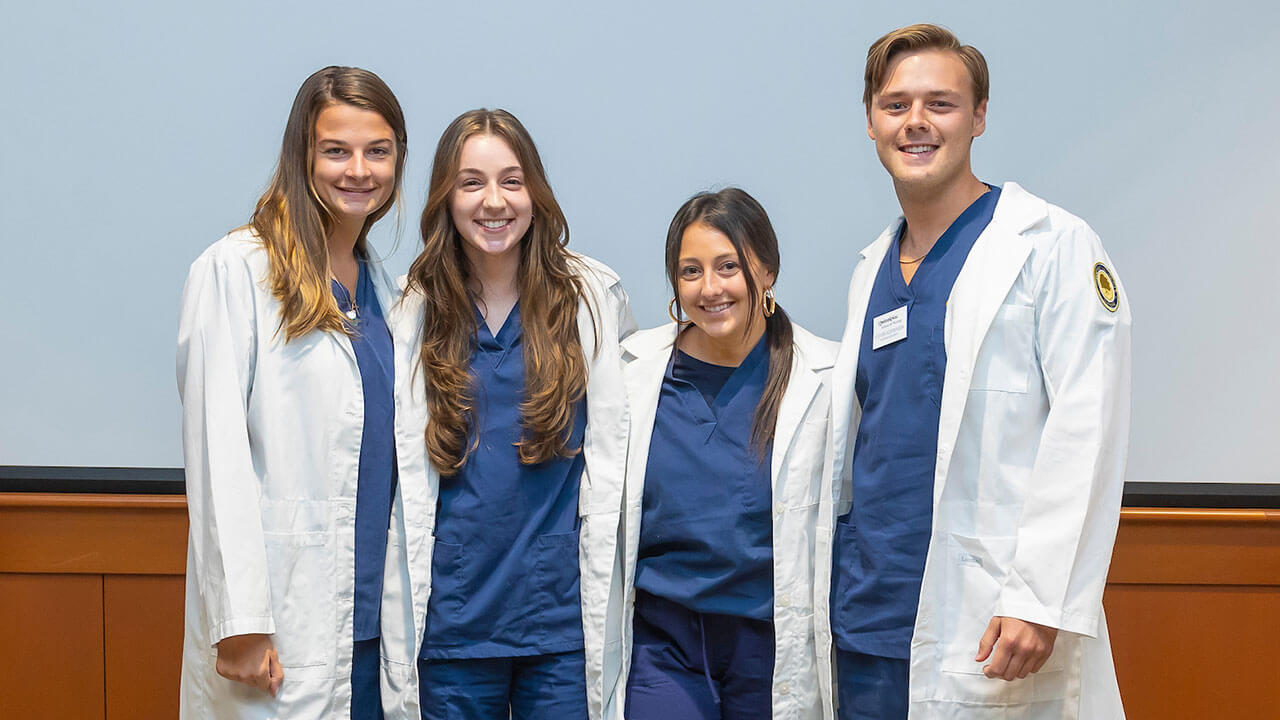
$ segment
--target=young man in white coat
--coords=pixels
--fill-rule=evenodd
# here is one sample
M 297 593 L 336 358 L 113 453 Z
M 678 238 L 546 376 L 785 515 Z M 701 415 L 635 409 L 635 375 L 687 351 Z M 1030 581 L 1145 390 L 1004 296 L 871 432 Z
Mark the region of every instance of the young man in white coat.
M 1083 221 L 1009 183 L 997 188 L 979 181 L 970 167 L 970 145 L 985 129 L 989 75 L 982 55 L 936 25 L 915 25 L 890 32 L 868 51 L 865 94 L 869 136 L 894 183 L 903 214 L 863 251 L 851 278 L 847 324 L 833 378 L 833 486 L 818 538 L 833 558 L 817 585 L 818 617 L 830 618 L 840 719 L 963 718 L 1112 720 L 1123 717 L 1102 610 L 1102 597 L 1119 515 L 1129 422 L 1130 320 L 1127 298 L 1097 236 Z

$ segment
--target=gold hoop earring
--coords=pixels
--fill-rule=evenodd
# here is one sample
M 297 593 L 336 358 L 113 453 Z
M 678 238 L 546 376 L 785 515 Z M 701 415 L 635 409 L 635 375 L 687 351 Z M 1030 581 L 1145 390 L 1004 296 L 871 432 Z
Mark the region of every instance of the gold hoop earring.
M 668 314 L 672 321 L 681 326 L 687 325 L 693 322 L 690 320 L 680 320 L 675 313 L 675 309 L 677 298 L 673 297 L 670 302 L 668 308 Z
M 764 317 L 768 318 L 773 316 L 776 310 L 776 301 L 775 294 L 771 286 L 764 291 L 762 301 L 762 308 Z

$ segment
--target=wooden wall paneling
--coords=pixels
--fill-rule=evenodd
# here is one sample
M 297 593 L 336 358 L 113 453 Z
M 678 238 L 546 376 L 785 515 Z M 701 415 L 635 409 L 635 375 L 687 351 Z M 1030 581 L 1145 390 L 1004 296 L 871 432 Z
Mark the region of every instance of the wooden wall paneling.
M 78 720 L 103 720 L 104 714 L 103 617 L 103 587 L 101 575 L 0 574 L 0 718 L 74 718 Z
M 1111 585 L 1106 592 L 1105 602 L 1117 673 L 1128 720 L 1272 720 L 1280 716 L 1280 594 L 1275 587 L 1194 585 Z
M 183 574 L 185 570 L 187 519 L 185 500 L 182 496 L 118 495 L 87 495 L 44 493 L 0 493 L 0 572 L 35 573 L 144 574 Z
M 183 632 L 184 576 L 117 575 L 104 577 L 103 600 L 105 621 L 104 634 L 106 720 L 162 720 L 177 717 Z

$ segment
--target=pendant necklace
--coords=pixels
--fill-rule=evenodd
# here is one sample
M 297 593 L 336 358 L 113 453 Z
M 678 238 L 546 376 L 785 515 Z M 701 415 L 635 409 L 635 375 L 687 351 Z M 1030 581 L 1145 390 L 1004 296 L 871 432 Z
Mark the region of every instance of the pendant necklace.
M 344 312 L 345 316 L 350 320 L 354 322 L 358 322 L 359 314 L 359 309 L 354 296 L 341 281 L 331 274 L 331 278 L 341 287 L 344 295 L 350 307 Z

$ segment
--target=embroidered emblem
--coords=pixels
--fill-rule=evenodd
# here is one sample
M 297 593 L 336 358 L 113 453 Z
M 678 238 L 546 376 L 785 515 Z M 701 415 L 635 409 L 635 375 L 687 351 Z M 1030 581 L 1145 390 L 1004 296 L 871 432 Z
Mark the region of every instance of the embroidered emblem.
M 1119 303 L 1118 289 L 1110 270 L 1101 262 L 1096 262 L 1093 268 L 1093 277 L 1098 296 L 1103 306 L 1110 312 L 1114 312 L 1118 309 Z

